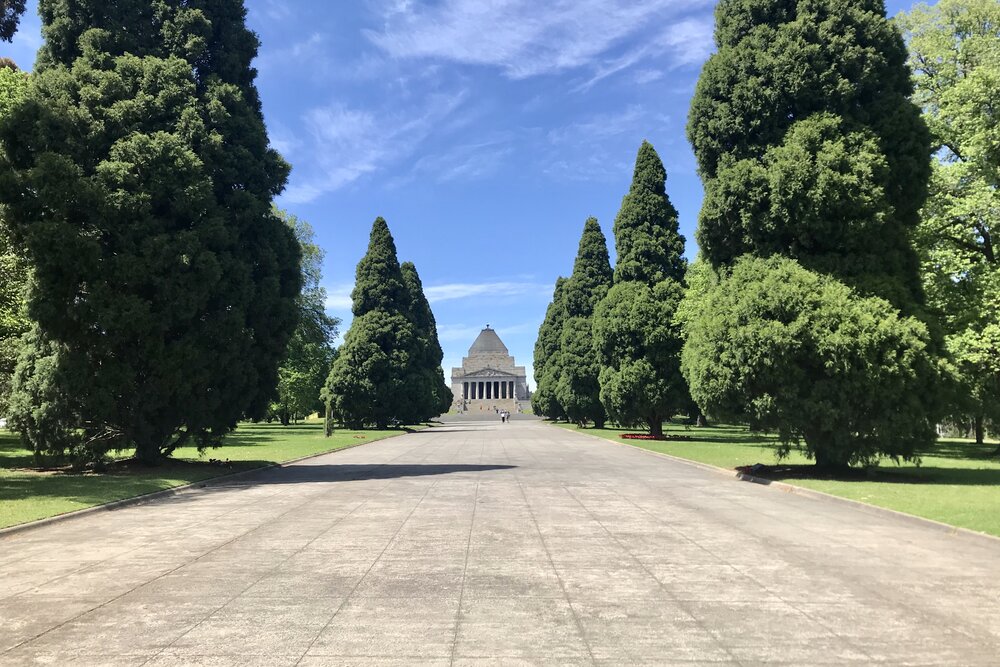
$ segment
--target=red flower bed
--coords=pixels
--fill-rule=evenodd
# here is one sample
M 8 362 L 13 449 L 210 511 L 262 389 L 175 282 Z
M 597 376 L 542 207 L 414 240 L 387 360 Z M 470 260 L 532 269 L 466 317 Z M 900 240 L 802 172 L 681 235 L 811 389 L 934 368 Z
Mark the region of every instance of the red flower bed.
M 625 439 L 658 441 L 686 441 L 694 439 L 690 436 L 676 435 L 664 435 L 658 436 L 642 433 L 625 433 L 620 434 L 620 438 Z

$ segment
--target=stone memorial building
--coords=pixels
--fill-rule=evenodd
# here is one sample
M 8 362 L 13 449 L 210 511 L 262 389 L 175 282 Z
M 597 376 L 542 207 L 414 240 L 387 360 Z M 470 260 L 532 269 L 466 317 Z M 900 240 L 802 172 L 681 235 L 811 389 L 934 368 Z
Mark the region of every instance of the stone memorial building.
M 519 412 L 520 402 L 526 402 L 529 398 L 525 367 L 515 365 L 515 361 L 495 331 L 488 325 L 480 333 L 470 349 L 467 357 L 463 358 L 462 367 L 452 369 L 452 387 L 455 409 L 473 411 L 505 409 L 513 413 Z

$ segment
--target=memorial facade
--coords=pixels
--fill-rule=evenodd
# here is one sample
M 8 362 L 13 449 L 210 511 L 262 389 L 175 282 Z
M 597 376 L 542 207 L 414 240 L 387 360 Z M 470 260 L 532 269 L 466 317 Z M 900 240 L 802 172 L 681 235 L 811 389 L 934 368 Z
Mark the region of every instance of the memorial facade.
M 518 413 L 521 404 L 529 400 L 525 366 L 517 366 L 514 359 L 495 331 L 488 325 L 481 332 L 471 347 L 467 356 L 463 358 L 462 366 L 452 368 L 451 380 L 455 409 L 462 411 L 502 409 Z

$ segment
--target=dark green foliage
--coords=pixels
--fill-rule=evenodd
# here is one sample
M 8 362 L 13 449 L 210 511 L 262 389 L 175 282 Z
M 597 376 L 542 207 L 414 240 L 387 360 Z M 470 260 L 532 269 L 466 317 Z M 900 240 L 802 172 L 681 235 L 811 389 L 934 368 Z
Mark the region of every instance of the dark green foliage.
M 412 262 L 405 262 L 400 266 L 409 298 L 409 312 L 417 333 L 420 350 L 417 368 L 413 371 L 414 390 L 419 398 L 419 413 L 414 421 L 423 421 L 447 412 L 451 406 L 453 398 L 451 389 L 445 384 L 442 366 L 443 354 L 437 332 L 435 319 L 415 266 Z
M 288 344 L 285 356 L 279 368 L 277 397 L 270 407 L 270 414 L 285 424 L 323 409 L 320 395 L 336 354 L 334 342 L 340 320 L 326 314 L 326 290 L 321 286 L 324 251 L 314 243 L 314 232 L 309 224 L 279 209 L 277 214 L 294 233 L 299 243 L 302 255 L 302 288 L 297 300 L 299 311 L 298 324 Z
M 17 30 L 21 17 L 25 11 L 26 7 L 26 0 L 0 0 L 0 41 L 4 41 L 11 42 Z
M 533 370 L 536 383 L 536 389 L 531 398 L 533 413 L 553 419 L 559 419 L 565 417 L 556 397 L 556 385 L 558 381 L 558 354 L 566 313 L 564 298 L 567 279 L 560 276 L 556 282 L 552 300 L 547 308 L 546 315 L 540 327 L 534 348 L 533 363 Z
M 12 243 L 2 209 L 0 209 L 0 417 L 8 414 L 8 402 L 13 374 L 22 335 L 27 332 L 29 325 L 26 311 L 25 292 L 29 268 L 21 250 Z M 15 69 L 0 66 L 0 119 L 9 115 L 12 109 L 24 99 L 28 89 L 28 75 Z
M 606 240 L 596 218 L 589 218 L 585 224 L 572 275 L 565 285 L 563 295 L 565 318 L 556 355 L 559 360 L 550 363 L 559 370 L 555 386 L 555 397 L 562 412 L 571 420 L 580 424 L 591 422 L 602 428 L 607 416 L 600 399 L 600 386 L 598 381 L 600 366 L 592 341 L 593 315 L 595 306 L 607 293 L 613 280 Z
M 424 327 L 417 326 L 414 314 L 421 300 L 412 294 L 398 262 L 395 244 L 385 220 L 380 217 L 374 221 L 367 252 L 357 266 L 355 287 L 352 294 L 354 319 L 331 370 L 324 394 L 337 418 L 352 427 L 372 425 L 382 428 L 394 423 L 416 423 L 435 415 L 440 396 L 426 365 L 434 358 L 439 369 L 440 359 L 432 348 L 427 319 L 430 310 L 418 313 Z M 423 294 L 415 269 L 409 270 L 412 287 Z
M 37 451 L 62 451 L 66 443 L 44 435 L 66 427 L 97 456 L 110 449 L 134 449 L 141 460 L 153 463 L 183 442 L 213 445 L 245 415 L 262 417 L 275 393 L 278 366 L 298 318 L 295 298 L 300 289 L 299 250 L 293 234 L 273 213 L 270 200 L 284 187 L 289 167 L 269 146 L 251 65 L 259 43 L 246 27 L 243 0 L 207 0 L 194 4 L 44 0 L 39 5 L 46 41 L 39 55 L 27 100 L 0 123 L 0 138 L 6 155 L 0 197 L 9 212 L 14 240 L 23 246 L 34 269 L 28 306 L 38 328 L 20 374 L 24 410 L 14 418 Z M 60 409 L 40 407 L 26 395 L 44 396 Z M 59 414 L 51 429 L 36 418 Z
M 753 428 L 777 431 L 786 447 L 804 440 L 806 453 L 821 466 L 836 468 L 854 464 L 873 464 L 883 455 L 911 460 L 919 450 L 935 441 L 935 412 L 928 410 L 926 397 L 935 395 L 938 372 L 927 350 L 931 340 L 926 326 L 916 318 L 901 316 L 889 302 L 876 297 L 864 297 L 835 279 L 804 269 L 794 260 L 778 257 L 766 259 L 746 256 L 717 284 L 688 294 L 698 314 L 688 324 L 682 364 L 694 398 L 709 414 L 726 419 L 748 419 Z
M 602 368 L 600 372 L 601 400 L 609 417 L 621 424 L 633 425 L 643 423 L 656 435 L 662 433 L 662 422 L 691 403 L 680 370 L 679 354 L 682 343 L 680 328 L 674 321 L 674 314 L 682 296 L 686 263 L 683 258 L 684 238 L 679 234 L 677 214 L 665 192 L 666 173 L 659 157 L 650 143 L 644 141 L 639 150 L 630 191 L 624 198 L 614 226 L 618 258 L 614 274 L 614 286 L 595 308 L 593 330 L 593 344 Z
M 904 44 L 897 30 L 886 20 L 881 0 L 722 0 L 716 9 L 718 51 L 705 64 L 691 107 L 688 131 L 705 185 L 705 201 L 699 221 L 698 240 L 702 251 L 713 266 L 725 266 L 747 252 L 763 256 L 781 254 L 798 259 L 805 267 L 835 276 L 866 293 L 880 295 L 907 310 L 921 301 L 917 260 L 908 239 L 926 195 L 931 141 L 918 109 L 907 99 L 912 92 Z
M 689 337 L 683 366 L 694 397 L 707 414 L 746 418 L 759 427 L 778 429 L 787 444 L 801 440 L 818 464 L 835 466 L 875 461 L 880 454 L 907 457 L 934 435 L 933 424 L 943 401 L 934 379 L 938 369 L 924 324 L 901 315 L 923 313 L 918 258 L 909 239 L 926 196 L 931 139 L 916 107 L 907 99 L 912 92 L 902 37 L 886 17 L 882 0 L 722 0 L 716 9 L 718 50 L 704 66 L 690 110 L 688 129 L 706 191 L 697 237 L 712 277 L 690 293 L 682 314 Z M 735 265 L 735 275 L 715 283 Z

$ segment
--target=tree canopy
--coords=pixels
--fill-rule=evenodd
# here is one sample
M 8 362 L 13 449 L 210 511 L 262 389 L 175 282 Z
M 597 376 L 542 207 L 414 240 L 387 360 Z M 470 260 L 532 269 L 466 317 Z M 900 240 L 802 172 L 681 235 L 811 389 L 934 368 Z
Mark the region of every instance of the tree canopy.
M 677 213 L 665 190 L 666 171 L 653 146 L 644 140 L 638 151 L 632 183 L 614 223 L 617 258 L 614 273 L 614 285 L 595 308 L 593 330 L 593 344 L 601 365 L 600 377 L 601 399 L 609 417 L 625 425 L 644 423 L 654 435 L 662 434 L 662 422 L 690 404 L 686 383 L 680 372 L 681 329 L 675 320 L 675 312 L 683 295 L 686 262 L 683 257 L 684 239 L 679 233 Z
M 913 90 L 905 63 L 906 50 L 899 32 L 886 18 L 881 0 L 832 0 L 763 2 L 759 0 L 722 0 L 716 8 L 716 53 L 705 63 L 691 106 L 688 129 L 706 191 L 697 234 L 704 258 L 717 274 L 714 285 L 691 294 L 692 304 L 683 308 L 689 336 L 683 366 L 694 397 L 709 414 L 741 416 L 754 424 L 777 429 L 788 442 L 801 440 L 819 464 L 833 466 L 872 462 L 880 454 L 908 457 L 932 437 L 941 402 L 934 376 L 937 345 L 911 313 L 925 317 L 917 256 L 910 239 L 928 190 L 930 135 L 917 107 L 908 99 Z
M 599 428 L 604 426 L 607 414 L 601 402 L 599 381 L 600 367 L 597 353 L 593 346 L 593 315 L 595 306 L 607 293 L 613 280 L 606 239 L 596 218 L 591 217 L 585 223 L 572 275 L 565 284 L 563 296 L 565 318 L 556 355 L 560 358 L 555 364 L 558 369 L 558 378 L 555 384 L 555 395 L 562 412 L 571 420 L 578 423 L 592 422 Z
M 907 37 L 915 85 L 914 101 L 922 108 L 932 136 L 935 153 L 929 196 L 916 237 L 923 264 L 924 285 L 930 307 L 946 326 L 948 348 L 958 364 L 965 399 L 956 409 L 972 416 L 977 440 L 982 443 L 986 419 L 1000 427 L 1000 253 L 997 237 L 1000 214 L 1000 110 L 995 102 L 1000 88 L 1000 4 L 992 0 L 942 0 L 933 6 L 921 5 L 895 19 Z
M 39 7 L 45 37 L 25 102 L 0 122 L 3 157 L 0 197 L 8 212 L 12 234 L 33 266 L 27 309 L 37 324 L 19 364 L 12 403 L 16 425 L 37 451 L 59 451 L 69 443 L 97 456 L 110 449 L 133 449 L 141 460 L 153 463 L 182 443 L 215 444 L 244 415 L 261 416 L 273 398 L 279 364 L 296 323 L 300 277 L 298 245 L 291 230 L 272 212 L 272 200 L 284 187 L 289 167 L 268 142 L 251 63 L 259 47 L 256 36 L 246 28 L 243 0 L 213 0 L 196 4 L 41 0 Z
M 328 379 L 325 394 L 335 415 L 347 424 L 356 427 L 371 425 L 384 428 L 394 423 L 415 423 L 424 421 L 443 412 L 444 390 L 440 366 L 442 355 L 437 341 L 436 326 L 415 268 L 411 263 L 403 270 L 398 261 L 396 246 L 385 220 L 379 216 L 373 223 L 368 250 L 357 266 L 355 287 L 352 293 L 354 319 L 335 360 Z
M 545 317 L 539 329 L 534 348 L 533 369 L 536 382 L 536 389 L 531 398 L 532 408 L 535 414 L 543 415 L 552 419 L 559 419 L 565 417 L 556 397 L 556 387 L 558 380 L 559 361 L 557 357 L 566 316 L 564 296 L 567 279 L 563 277 L 558 277 L 555 285 L 552 300 L 547 308 Z
M 286 353 L 278 372 L 277 398 L 272 402 L 270 413 L 284 424 L 320 410 L 322 406 L 320 395 L 336 354 L 335 341 L 340 320 L 328 315 L 326 311 L 327 292 L 321 283 L 324 252 L 315 242 L 313 229 L 308 223 L 284 211 L 278 210 L 277 214 L 294 233 L 299 243 L 301 254 L 302 289 L 297 300 L 299 312 L 298 324 L 288 344 Z
M 747 252 L 762 256 L 779 254 L 797 259 L 805 267 L 834 276 L 867 293 L 881 296 L 908 310 L 921 301 L 918 260 L 909 240 L 928 190 L 930 137 L 917 107 L 908 100 L 913 90 L 906 64 L 906 48 L 898 31 L 885 17 L 881 0 L 834 0 L 798 1 L 721 0 L 716 9 L 716 53 L 709 57 L 699 79 L 689 115 L 688 132 L 706 190 L 697 233 L 701 250 L 712 266 L 726 266 Z
M 11 42 L 16 32 L 20 22 L 21 17 L 25 11 L 26 7 L 26 0 L 0 0 L 0 41 L 4 41 Z
M 0 209 L 0 416 L 6 417 L 8 410 L 8 400 L 21 337 L 29 328 L 25 300 L 25 292 L 29 267 L 20 249 L 12 243 L 2 209 Z M 10 68 L 0 67 L 0 123 L 26 95 L 28 88 L 28 74 Z

